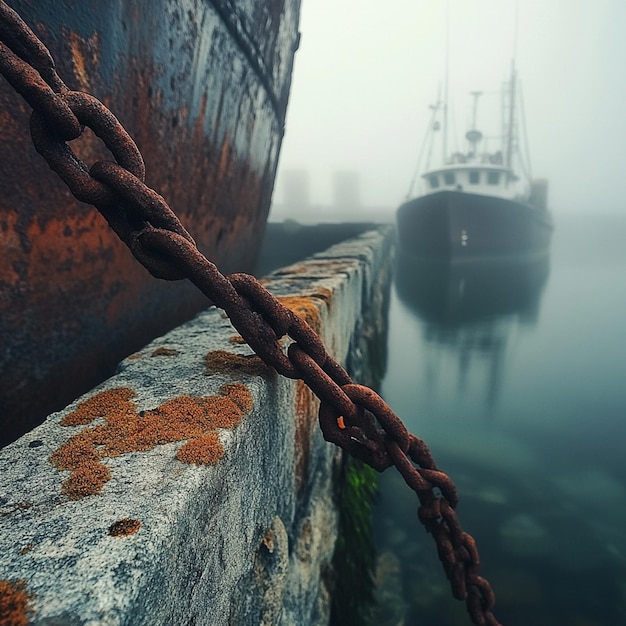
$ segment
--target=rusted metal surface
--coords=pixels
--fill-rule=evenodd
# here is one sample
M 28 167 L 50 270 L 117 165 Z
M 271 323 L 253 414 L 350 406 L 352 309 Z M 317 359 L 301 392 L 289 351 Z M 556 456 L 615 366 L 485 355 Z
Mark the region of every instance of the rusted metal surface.
M 299 0 L 246 0 L 235 4 L 224 0 L 165 0 L 57 2 L 11 0 L 7 2 L 30 24 L 53 54 L 59 74 L 71 89 L 89 91 L 111 108 L 133 136 L 145 159 L 147 184 L 157 189 L 177 211 L 183 225 L 192 232 L 200 250 L 227 272 L 251 269 L 256 258 L 268 211 L 282 135 L 298 26 Z M 167 283 L 156 281 L 137 263 L 94 208 L 77 201 L 32 146 L 28 131 L 29 107 L 4 79 L 0 79 L 0 354 L 0 445 L 25 431 L 112 372 L 118 360 L 206 306 L 206 299 L 187 282 Z M 88 131 L 71 145 L 86 163 L 110 157 L 97 138 Z

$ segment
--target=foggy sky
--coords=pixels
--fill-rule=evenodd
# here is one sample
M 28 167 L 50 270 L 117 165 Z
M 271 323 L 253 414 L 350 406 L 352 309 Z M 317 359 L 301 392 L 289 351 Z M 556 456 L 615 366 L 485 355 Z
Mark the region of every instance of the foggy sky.
M 290 102 L 274 197 L 276 205 L 282 202 L 281 170 L 304 169 L 310 172 L 312 204 L 329 204 L 331 197 L 331 175 L 336 170 L 355 170 L 360 173 L 362 205 L 395 209 L 407 193 L 429 118 L 429 105 L 434 103 L 444 80 L 446 28 L 445 0 L 302 0 L 300 48 L 296 55 Z M 556 212 L 571 211 L 626 212 L 623 189 L 626 134 L 624 118 L 626 87 L 626 0 L 519 0 L 516 64 L 522 86 L 533 176 L 549 178 L 551 208 Z M 471 91 L 494 92 L 508 78 L 515 40 L 515 0 L 449 0 L 450 8 L 450 106 L 459 136 L 466 130 Z

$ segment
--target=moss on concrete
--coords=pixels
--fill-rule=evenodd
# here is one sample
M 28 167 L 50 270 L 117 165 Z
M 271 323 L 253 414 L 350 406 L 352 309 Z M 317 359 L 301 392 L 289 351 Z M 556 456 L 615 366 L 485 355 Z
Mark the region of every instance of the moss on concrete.
M 377 491 L 377 474 L 372 468 L 353 458 L 345 455 L 342 469 L 342 475 L 338 486 L 337 501 L 339 509 L 339 522 L 338 537 L 333 559 L 334 577 L 334 590 L 331 608 L 331 626 L 341 626 L 347 624 L 354 626 L 367 626 L 375 605 L 374 580 L 376 553 L 373 536 L 372 521 L 372 508 Z

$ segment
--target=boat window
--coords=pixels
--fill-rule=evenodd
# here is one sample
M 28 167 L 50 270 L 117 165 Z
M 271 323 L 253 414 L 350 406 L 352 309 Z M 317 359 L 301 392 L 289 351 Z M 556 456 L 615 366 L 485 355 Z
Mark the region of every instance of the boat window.
M 492 171 L 488 172 L 487 180 L 488 184 L 492 185 L 496 185 L 499 184 L 500 180 L 500 172 L 496 171 Z
M 470 171 L 469 174 L 469 180 L 470 184 L 479 184 L 480 180 L 480 172 L 478 171 Z
M 429 181 L 431 188 L 438 188 L 439 186 L 439 180 L 437 175 L 433 175 L 429 176 Z
M 445 172 L 444 175 L 444 181 L 446 185 L 454 185 L 456 181 L 454 172 Z

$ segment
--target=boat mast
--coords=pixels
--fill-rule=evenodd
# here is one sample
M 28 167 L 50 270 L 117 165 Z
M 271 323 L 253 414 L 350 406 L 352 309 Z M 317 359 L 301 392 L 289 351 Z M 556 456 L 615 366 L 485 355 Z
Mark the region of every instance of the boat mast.
M 514 135 L 515 125 L 515 101 L 516 95 L 515 91 L 516 85 L 515 59 L 513 59 L 511 65 L 511 76 L 509 86 L 509 102 L 508 129 L 506 141 L 506 149 L 505 164 L 508 168 L 512 168 L 512 162 L 515 139 Z
M 446 2 L 446 44 L 445 61 L 444 84 L 443 109 L 443 121 L 442 144 L 442 163 L 445 164 L 447 160 L 448 150 L 447 151 L 448 123 L 448 109 L 449 87 L 449 33 L 450 29 L 449 8 L 449 0 Z
M 512 167 L 513 154 L 515 147 L 515 116 L 516 92 L 516 66 L 515 68 L 517 50 L 519 18 L 519 2 L 515 2 L 515 13 L 514 30 L 513 47 L 511 65 L 511 75 L 508 88 L 509 92 L 509 98 L 508 125 L 506 141 L 505 164 L 508 168 Z

